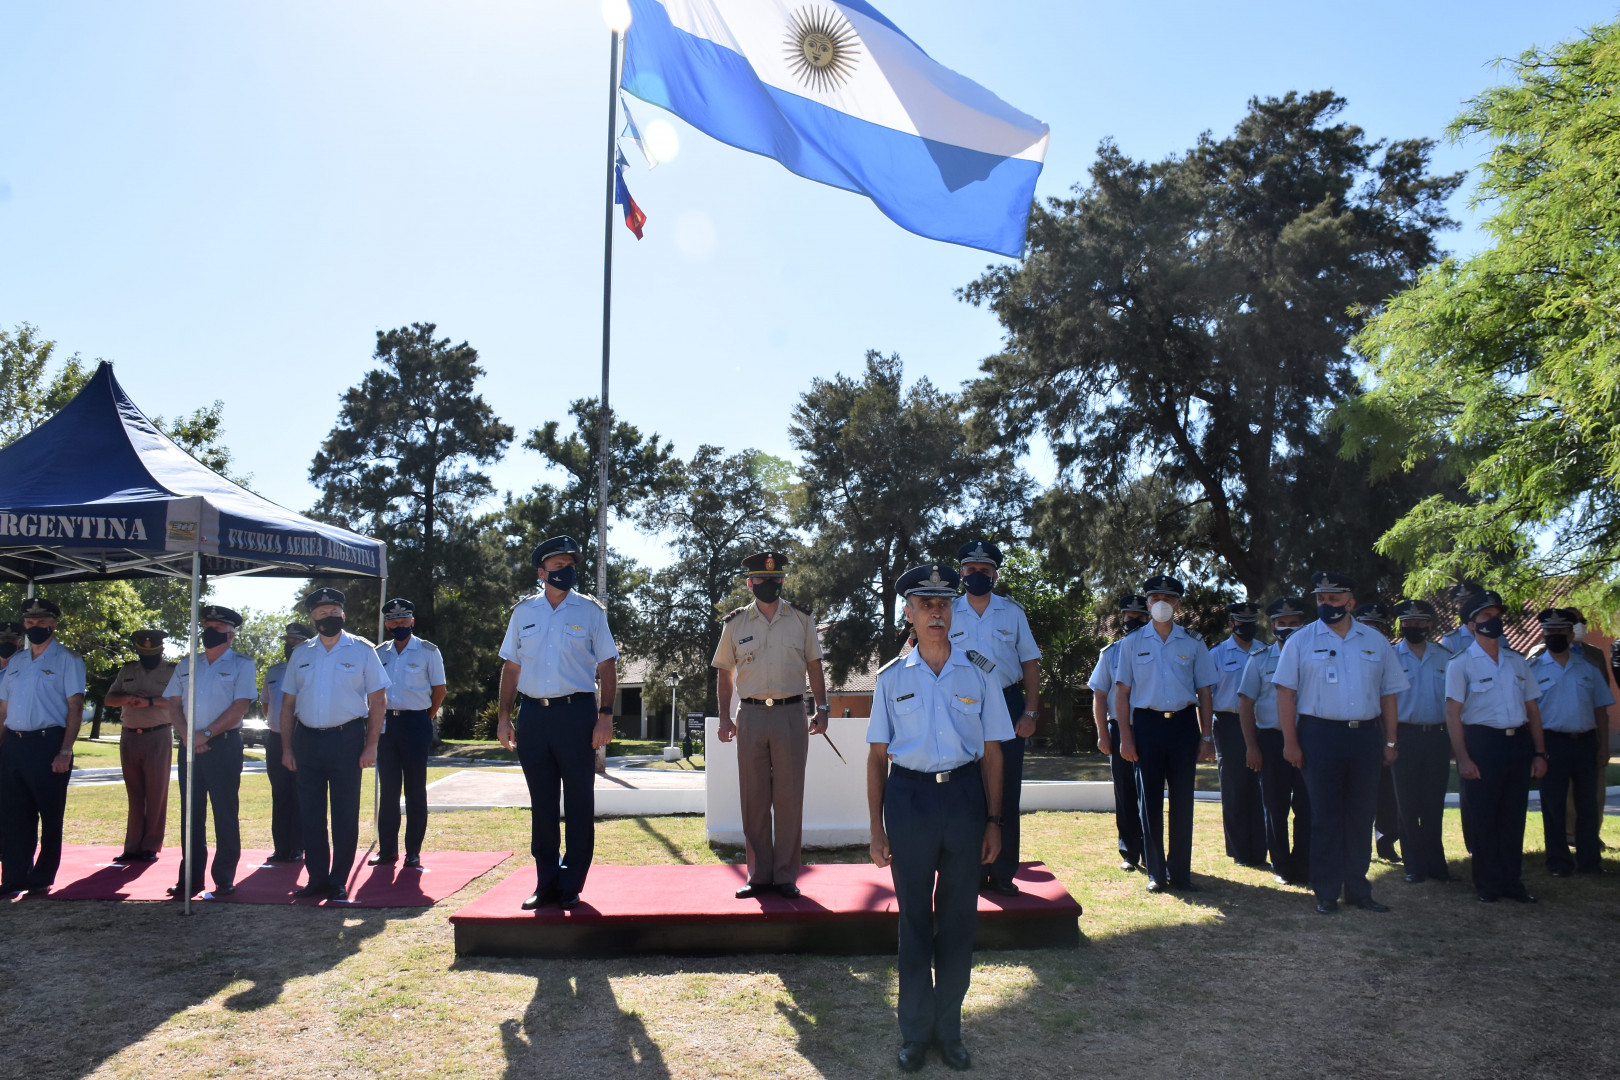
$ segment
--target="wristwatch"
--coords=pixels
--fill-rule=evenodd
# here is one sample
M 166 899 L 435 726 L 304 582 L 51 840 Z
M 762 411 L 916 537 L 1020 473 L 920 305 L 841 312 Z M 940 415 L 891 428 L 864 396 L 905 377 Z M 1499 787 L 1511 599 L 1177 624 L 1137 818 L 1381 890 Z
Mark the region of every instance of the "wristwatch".
M 211 728 L 204 728 L 200 733 L 205 740 L 208 740 L 212 738 Z
M 1002 815 L 989 815 L 987 818 L 987 824 L 993 824 L 1001 827 L 1004 823 Z
M 1022 715 L 1035 719 L 1039 719 L 1039 713 L 1034 710 L 1030 710 L 1026 709 Z
M 611 705 L 607 705 L 605 706 L 600 706 L 598 710 L 598 715 L 607 715 L 611 716 L 613 713 L 613 709 Z
M 1201 736 L 1201 742 L 1212 743 L 1214 738 L 1210 735 L 1205 735 Z
M 1397 742 L 1387 742 L 1384 744 L 1386 748 L 1393 749 L 1397 748 Z
M 830 712 L 830 704 L 821 704 L 816 707 L 818 712 Z

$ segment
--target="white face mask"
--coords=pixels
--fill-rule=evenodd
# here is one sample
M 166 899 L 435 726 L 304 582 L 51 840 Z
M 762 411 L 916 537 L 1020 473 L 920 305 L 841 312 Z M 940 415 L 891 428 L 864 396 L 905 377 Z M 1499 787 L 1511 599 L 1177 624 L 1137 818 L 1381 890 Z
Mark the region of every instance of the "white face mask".
M 1153 603 L 1150 607 L 1150 614 L 1154 621 L 1162 624 L 1171 622 L 1174 615 L 1174 608 L 1169 602 L 1161 600 Z
M 1582 622 L 1573 624 L 1571 631 L 1571 639 L 1575 642 L 1582 642 L 1586 634 L 1586 625 Z

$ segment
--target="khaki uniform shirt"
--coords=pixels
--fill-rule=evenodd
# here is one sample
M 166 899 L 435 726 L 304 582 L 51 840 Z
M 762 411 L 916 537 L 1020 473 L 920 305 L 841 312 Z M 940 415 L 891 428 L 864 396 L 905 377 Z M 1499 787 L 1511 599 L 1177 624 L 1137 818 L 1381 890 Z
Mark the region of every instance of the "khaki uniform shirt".
M 783 599 L 773 620 L 768 620 L 760 613 L 757 601 L 735 610 L 726 616 L 711 667 L 734 671 L 738 695 L 743 698 L 781 698 L 804 693 L 807 683 L 807 666 L 822 656 L 813 618 L 805 611 Z
M 156 699 L 156 703 L 146 708 L 125 708 L 121 710 L 121 723 L 128 727 L 149 728 L 176 721 L 176 717 L 164 698 L 164 692 L 177 666 L 175 662 L 164 660 L 151 670 L 146 669 L 137 661 L 131 661 L 121 667 L 108 690 L 108 694 L 126 694 Z

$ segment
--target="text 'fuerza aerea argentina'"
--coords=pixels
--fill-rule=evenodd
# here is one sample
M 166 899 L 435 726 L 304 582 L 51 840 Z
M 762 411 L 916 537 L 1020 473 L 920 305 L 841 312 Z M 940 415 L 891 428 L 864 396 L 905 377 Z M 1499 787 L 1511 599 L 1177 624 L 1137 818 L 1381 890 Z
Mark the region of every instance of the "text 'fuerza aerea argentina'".
M 230 549 L 329 560 L 359 566 L 375 566 L 377 559 L 375 550 L 341 543 L 321 536 L 309 534 L 284 534 L 231 528 L 225 531 L 226 546 Z

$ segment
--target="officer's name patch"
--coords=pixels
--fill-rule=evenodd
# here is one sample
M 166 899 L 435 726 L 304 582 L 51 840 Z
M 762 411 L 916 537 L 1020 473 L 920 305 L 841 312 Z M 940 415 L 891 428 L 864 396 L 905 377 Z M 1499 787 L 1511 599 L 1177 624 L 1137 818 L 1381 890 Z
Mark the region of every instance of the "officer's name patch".
M 753 640 L 755 635 L 750 635 L 750 636 L 742 638 L 738 641 L 738 644 L 744 644 Z
M 897 702 L 903 701 L 915 697 L 915 693 L 908 693 L 893 699 Z

